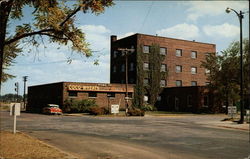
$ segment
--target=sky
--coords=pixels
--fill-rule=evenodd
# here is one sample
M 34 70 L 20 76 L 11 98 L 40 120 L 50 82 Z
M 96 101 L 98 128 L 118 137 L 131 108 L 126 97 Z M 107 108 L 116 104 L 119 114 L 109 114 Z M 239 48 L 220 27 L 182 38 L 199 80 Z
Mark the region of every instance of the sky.
M 218 53 L 225 49 L 233 42 L 239 40 L 239 22 L 238 18 L 234 12 L 228 14 L 224 11 L 228 7 L 232 8 L 239 12 L 240 10 L 244 12 L 248 12 L 248 1 L 114 1 L 115 5 L 106 9 L 105 12 L 99 15 L 78 13 L 76 16 L 76 25 L 83 30 L 86 36 L 86 40 L 90 43 L 90 47 L 93 51 L 94 57 L 87 58 L 71 51 L 68 46 L 60 46 L 55 43 L 50 43 L 44 40 L 45 48 L 42 44 L 37 48 L 29 46 L 23 46 L 23 51 L 15 60 L 15 64 L 9 68 L 8 73 L 17 76 L 9 80 L 3 84 L 1 92 L 2 95 L 10 93 L 14 93 L 14 83 L 19 81 L 19 94 L 23 96 L 23 76 L 28 76 L 27 86 L 37 85 L 64 81 L 73 82 L 109 83 L 110 77 L 109 73 L 110 65 L 110 35 L 117 35 L 119 39 L 133 34 L 138 33 L 168 37 L 216 44 L 216 49 Z M 24 18 L 19 21 L 10 21 L 11 26 L 7 29 L 11 31 L 17 24 L 31 22 L 32 23 L 31 13 L 33 9 L 26 7 L 24 10 Z M 243 37 L 248 39 L 249 31 L 249 13 L 245 13 L 243 21 Z M 95 59 L 99 59 L 99 65 L 93 65 Z M 69 58 L 72 61 L 69 63 Z

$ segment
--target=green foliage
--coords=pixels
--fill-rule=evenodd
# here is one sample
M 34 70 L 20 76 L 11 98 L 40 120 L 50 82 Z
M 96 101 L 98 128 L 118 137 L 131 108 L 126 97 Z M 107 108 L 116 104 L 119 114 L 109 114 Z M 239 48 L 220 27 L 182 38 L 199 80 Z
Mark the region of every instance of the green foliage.
M 143 53 L 142 51 L 143 45 L 139 46 L 137 49 L 137 77 L 136 86 L 134 87 L 135 93 L 134 92 L 133 106 L 137 108 L 142 109 L 144 106 L 144 95 L 147 94 L 149 98 L 149 104 L 153 105 L 156 103 L 158 95 L 161 93 L 162 89 L 160 86 L 160 83 L 161 79 L 165 79 L 167 75 L 167 73 L 165 72 L 161 72 L 161 64 L 165 57 L 162 55 L 160 55 L 160 46 L 157 44 L 152 44 L 150 47 L 150 52 L 148 55 Z M 149 61 L 149 70 L 143 70 L 143 63 L 147 61 L 148 63 Z M 148 78 L 149 79 L 149 83 L 148 85 L 144 85 L 144 78 Z
M 142 46 L 138 46 L 140 47 L 137 47 L 137 68 L 136 66 L 137 78 L 136 85 L 134 87 L 134 94 L 133 103 L 133 107 L 140 108 L 144 105 L 144 96 L 145 92 L 143 84 L 144 75 L 143 66 L 143 61 L 142 57 L 143 55 L 142 50 Z
M 82 100 L 71 100 L 67 99 L 64 103 L 63 107 L 63 111 L 65 112 L 78 113 L 84 113 L 89 112 L 89 111 L 92 107 L 96 107 L 97 105 L 95 101 L 95 100 L 84 99 Z
M 207 57 L 205 62 L 204 63 L 203 61 L 201 66 L 211 71 L 208 75 L 208 80 L 210 81 L 210 85 L 208 86 L 212 92 L 213 92 L 217 95 L 213 96 L 215 97 L 216 103 L 221 103 L 226 100 L 226 105 L 227 107 L 230 103 L 234 103 L 239 100 L 240 82 L 240 63 L 239 42 L 233 42 L 227 49 L 221 52 L 221 55 L 216 56 L 215 54 L 211 54 Z M 245 39 L 243 42 L 243 59 L 244 87 L 244 94 L 250 94 L 246 92 L 250 85 L 249 76 L 249 49 L 248 40 Z
M 9 102 L 7 103 L 12 102 L 17 102 L 18 101 L 19 102 L 23 100 L 22 96 L 20 95 L 17 96 L 17 94 L 6 94 L 1 96 L 0 97 L 0 101 L 3 102 Z
M 152 44 L 150 48 L 149 61 L 150 68 L 149 71 L 149 85 L 146 89 L 149 96 L 149 104 L 153 105 L 156 103 L 157 99 L 157 98 L 162 90 L 161 85 L 160 87 L 160 82 L 162 78 L 162 75 L 164 78 L 162 79 L 165 79 L 165 73 L 163 72 L 161 72 L 161 66 L 163 59 L 164 61 L 164 56 L 160 55 L 160 48 L 159 44 Z
M 141 108 L 141 110 L 146 111 L 156 111 L 157 110 L 155 106 L 154 105 L 146 104 L 142 106 L 144 107 Z
M 86 41 L 84 32 L 79 28 L 75 24 L 75 15 L 79 12 L 85 13 L 89 12 L 93 13 L 97 15 L 104 12 L 105 8 L 113 5 L 113 0 L 85 0 L 71 1 L 71 3 L 68 3 L 64 0 L 7 0 L 0 3 L 0 18 L 0 56 L 1 54 L 0 63 L 0 76 L 2 77 L 3 67 L 5 70 L 9 66 L 6 57 L 10 57 L 12 58 L 10 62 L 15 58 L 22 49 L 17 47 L 22 43 L 26 43 L 26 45 L 32 45 L 37 48 L 40 44 L 44 44 L 44 36 L 48 37 L 50 43 L 55 42 L 61 45 L 66 45 L 71 46 L 72 51 L 82 54 L 88 57 L 92 55 L 92 51 L 89 49 L 89 45 Z M 27 15 L 31 21 L 16 26 L 15 33 L 7 34 L 10 33 L 7 23 L 12 21 L 16 19 L 20 20 L 24 17 L 23 10 L 27 6 L 34 9 L 31 15 Z M 2 79 L 6 80 L 12 76 L 7 75 Z M 8 55 L 8 50 L 17 50 L 9 54 Z

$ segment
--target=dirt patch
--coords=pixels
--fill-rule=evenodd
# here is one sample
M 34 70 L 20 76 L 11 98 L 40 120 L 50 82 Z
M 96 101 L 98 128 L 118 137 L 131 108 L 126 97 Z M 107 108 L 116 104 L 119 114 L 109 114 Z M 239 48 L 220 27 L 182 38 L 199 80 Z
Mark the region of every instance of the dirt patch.
M 74 159 L 74 157 L 70 156 L 70 155 L 63 152 L 56 148 L 46 144 L 36 139 L 22 133 L 18 133 L 14 134 L 10 132 L 2 131 L 0 131 L 0 158 L 3 159 L 60 159 Z

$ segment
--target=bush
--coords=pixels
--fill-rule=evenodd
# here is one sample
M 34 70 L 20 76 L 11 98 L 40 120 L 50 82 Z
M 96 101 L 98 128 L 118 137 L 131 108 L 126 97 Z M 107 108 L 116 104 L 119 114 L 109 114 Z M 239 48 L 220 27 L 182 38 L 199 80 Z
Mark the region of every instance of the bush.
M 66 100 L 64 103 L 63 110 L 64 112 L 79 113 L 89 112 L 89 110 L 91 107 L 95 107 L 97 106 L 95 101 L 93 100 L 85 99 L 83 100 Z
M 132 108 L 128 110 L 128 115 L 131 116 L 144 116 L 145 115 L 145 111 L 137 108 Z
M 104 115 L 109 114 L 109 112 L 107 108 L 101 107 L 91 107 L 89 110 L 89 114 L 92 115 Z
M 156 111 L 157 110 L 155 106 L 149 104 L 145 104 L 142 108 L 142 110 L 147 111 Z

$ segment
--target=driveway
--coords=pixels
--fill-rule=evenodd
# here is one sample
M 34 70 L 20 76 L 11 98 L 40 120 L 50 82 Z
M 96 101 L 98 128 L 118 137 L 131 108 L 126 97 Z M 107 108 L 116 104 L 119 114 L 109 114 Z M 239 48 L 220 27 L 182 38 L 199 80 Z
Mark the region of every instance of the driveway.
M 172 115 L 161 117 L 150 116 L 142 117 L 106 117 L 80 116 L 52 116 L 36 114 L 22 113 L 20 117 L 17 117 L 17 130 L 24 132 L 81 158 L 88 159 L 181 159 L 185 158 L 196 159 L 243 159 L 250 156 L 250 151 L 249 134 L 247 130 L 234 129 L 218 127 L 210 124 L 218 122 L 226 117 L 225 115 Z M 1 129 L 8 130 L 12 129 L 13 118 L 9 116 L 8 112 L 1 112 Z

